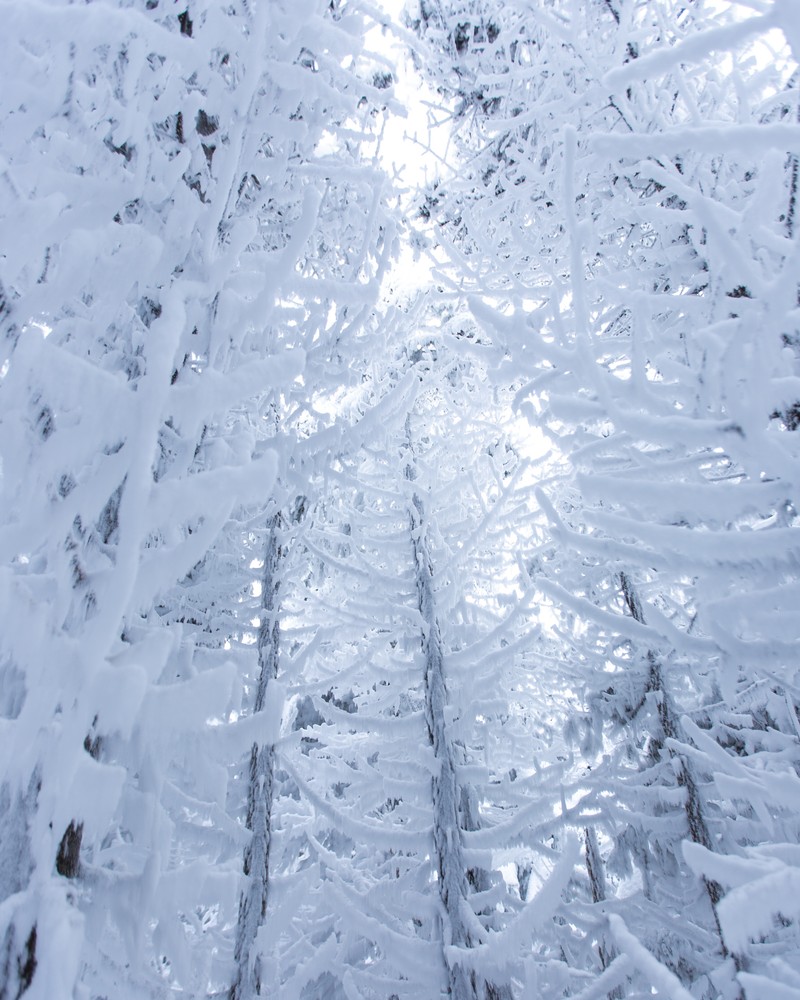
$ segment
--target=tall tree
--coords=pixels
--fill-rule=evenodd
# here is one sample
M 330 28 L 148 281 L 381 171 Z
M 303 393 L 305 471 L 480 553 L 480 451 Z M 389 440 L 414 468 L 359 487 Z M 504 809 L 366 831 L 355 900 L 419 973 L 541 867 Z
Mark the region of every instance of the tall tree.
M 387 208 L 387 183 L 376 156 L 388 117 L 402 113 L 391 92 L 392 68 L 373 30 L 390 18 L 362 1 L 116 0 L 111 4 L 4 4 L 0 148 L 0 456 L 3 631 L 0 644 L 0 997 L 217 995 L 230 997 L 510 1000 L 515 996 L 763 998 L 797 993 L 799 683 L 796 676 L 798 347 L 797 315 L 798 29 L 789 4 L 614 0 L 519 5 L 508 0 L 420 0 L 399 29 L 438 99 L 449 141 L 439 179 L 420 195 L 420 233 Z M 427 307 L 380 299 L 400 238 L 433 251 Z
M 230 982 L 233 943 L 222 931 L 236 905 L 236 877 L 245 838 L 227 809 L 226 767 L 253 742 L 253 724 L 227 722 L 258 665 L 241 618 L 251 574 L 244 559 L 254 520 L 264 522 L 280 469 L 288 466 L 292 438 L 274 436 L 269 401 L 311 394 L 344 365 L 337 340 L 358 333 L 391 255 L 390 228 L 382 223 L 380 173 L 359 161 L 356 122 L 366 136 L 385 101 L 370 56 L 359 62 L 363 27 L 327 3 L 309 3 L 301 20 L 289 4 L 191 3 L 182 9 L 151 1 L 9 8 L 1 48 L 13 85 L 2 92 L 3 230 L 27 234 L 4 251 L 0 275 L 3 291 L 3 557 L 4 561 L 3 708 L 6 731 L 0 812 L 5 842 L 19 844 L 16 856 L 3 852 L 2 995 L 69 995 L 79 980 L 95 995 L 218 990 Z
M 281 933 L 261 939 L 261 964 L 282 996 L 343 996 L 356 988 L 368 996 L 428 996 L 445 989 L 473 997 L 510 996 L 524 977 L 537 926 L 546 924 L 572 867 L 543 837 L 558 789 L 532 778 L 527 746 L 519 738 L 521 704 L 533 715 L 529 682 L 514 681 L 523 654 L 535 640 L 528 594 L 518 594 L 524 531 L 516 521 L 532 488 L 529 467 L 498 423 L 483 369 L 452 350 L 464 332 L 453 318 L 450 337 L 420 331 L 416 345 L 403 349 L 389 372 L 365 381 L 354 403 L 364 416 L 337 444 L 336 462 L 321 472 L 328 486 L 310 506 L 285 578 L 291 581 L 284 603 L 285 682 L 292 711 L 291 730 L 276 745 L 280 792 L 274 803 L 276 876 L 282 887 L 266 923 Z M 524 872 L 525 889 L 500 873 L 500 864 Z M 507 682 L 515 692 L 512 700 L 502 693 Z M 449 427 L 448 447 L 439 435 Z
M 456 76 L 432 75 L 452 106 L 461 139 L 463 166 L 431 191 L 424 207 L 452 252 L 451 286 L 474 291 L 474 315 L 527 383 L 517 398 L 521 409 L 550 434 L 575 471 L 562 488 L 542 496 L 560 552 L 537 582 L 555 609 L 578 627 L 575 648 L 587 671 L 583 745 L 605 797 L 616 783 L 611 770 L 596 765 L 611 732 L 637 743 L 637 727 L 646 721 L 648 763 L 625 792 L 634 811 L 642 813 L 642 780 L 680 797 L 680 812 L 653 802 L 641 822 L 651 832 L 669 815 L 684 817 L 666 840 L 649 832 L 630 839 L 649 893 L 673 897 L 673 928 L 645 934 L 648 951 L 614 918 L 611 923 L 617 945 L 650 984 L 680 992 L 683 984 L 714 991 L 710 980 L 748 982 L 732 901 L 724 901 L 713 855 L 740 850 L 722 819 L 726 794 L 711 781 L 716 765 L 686 741 L 692 725 L 678 720 L 689 711 L 729 743 L 734 734 L 716 729 L 708 703 L 730 712 L 744 690 L 793 684 L 790 648 L 796 641 L 796 618 L 787 611 L 795 588 L 792 387 L 795 379 L 794 319 L 797 297 L 794 230 L 796 65 L 781 44 L 768 69 L 757 69 L 764 32 L 778 26 L 796 50 L 796 30 L 779 4 L 753 16 L 735 8 L 712 14 L 704 5 L 609 3 L 525 9 L 499 4 L 422 4 L 415 24 L 422 35 L 447 54 Z M 705 936 L 682 934 L 679 885 L 692 883 L 706 899 Z M 604 850 L 586 837 L 595 903 L 611 906 L 597 872 Z M 705 970 L 702 940 L 716 943 L 722 971 Z M 767 902 L 756 922 L 762 931 L 779 910 Z M 759 851 L 773 835 L 749 827 Z M 664 979 L 653 953 L 671 969 Z

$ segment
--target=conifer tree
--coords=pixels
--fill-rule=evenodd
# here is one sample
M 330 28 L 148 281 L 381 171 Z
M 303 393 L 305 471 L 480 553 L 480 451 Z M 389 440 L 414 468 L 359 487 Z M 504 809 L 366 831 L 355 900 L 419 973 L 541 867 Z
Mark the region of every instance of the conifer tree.
M 611 937 L 646 981 L 663 989 L 739 990 L 749 981 L 732 900 L 725 902 L 717 854 L 739 853 L 714 777 L 716 765 L 688 740 L 696 719 L 722 736 L 713 719 L 719 710 L 727 720 L 741 690 L 784 688 L 794 631 L 785 601 L 794 590 L 794 488 L 791 395 L 795 374 L 793 244 L 796 74 L 784 41 L 796 47 L 796 30 L 778 4 L 759 16 L 735 9 L 712 14 L 704 5 L 611 3 L 521 9 L 505 4 L 423 4 L 414 23 L 423 38 L 446 55 L 454 76 L 431 72 L 453 109 L 463 151 L 461 168 L 429 192 L 425 207 L 450 251 L 452 287 L 471 291 L 474 316 L 526 385 L 518 395 L 519 408 L 546 430 L 574 470 L 561 487 L 541 494 L 558 552 L 536 577 L 585 672 L 585 712 L 569 724 L 595 774 L 598 818 L 610 809 L 612 788 L 622 808 L 640 813 L 639 830 L 611 852 L 608 863 L 620 866 L 626 851 L 637 857 L 647 897 L 671 898 L 673 928 L 636 920 L 648 949 L 611 914 Z M 610 762 L 597 763 L 611 735 L 630 749 L 643 740 L 652 759 L 621 785 Z M 608 848 L 591 830 L 585 837 L 593 904 L 609 914 L 608 880 L 597 874 Z M 757 71 L 758 46 L 771 26 L 785 34 L 768 69 Z M 689 897 L 706 900 L 699 927 L 684 938 L 680 925 Z M 766 902 L 755 923 L 763 929 L 777 916 L 776 904 Z M 749 828 L 761 851 L 772 835 Z M 598 957 L 608 967 L 609 945 L 603 944 Z M 714 950 L 718 968 L 702 967 Z
M 110 6 L 57 4 L 9 9 L 2 41 L 4 63 L 15 83 L 2 93 L 3 227 L 27 235 L 3 256 L 3 539 L 5 628 L 1 661 L 5 742 L 0 810 L 4 841 L 18 843 L 18 857 L 3 856 L 2 995 L 58 995 L 220 991 L 230 980 L 234 945 L 226 929 L 238 902 L 237 876 L 246 839 L 228 805 L 227 770 L 253 744 L 253 723 L 239 719 L 241 691 L 258 672 L 257 651 L 242 620 L 251 574 L 245 560 L 254 522 L 264 523 L 293 439 L 273 432 L 270 403 L 327 387 L 342 354 L 335 341 L 360 327 L 391 255 L 390 227 L 382 223 L 380 175 L 359 160 L 351 126 L 360 120 L 366 134 L 385 103 L 370 56 L 360 60 L 362 24 L 324 3 L 308 3 L 302 20 L 288 4 L 190 2 L 183 10 L 151 0 L 123 0 Z

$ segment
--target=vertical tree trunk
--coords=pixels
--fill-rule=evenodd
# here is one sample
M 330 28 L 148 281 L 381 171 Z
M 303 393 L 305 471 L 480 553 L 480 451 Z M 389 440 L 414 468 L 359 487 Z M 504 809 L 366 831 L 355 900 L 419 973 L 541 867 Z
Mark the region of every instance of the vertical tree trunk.
M 25 796 L 18 791 L 12 794 L 7 783 L 0 786 L 0 904 L 4 904 L 6 924 L 4 928 L 0 927 L 0 1000 L 16 1000 L 24 994 L 31 985 L 36 968 L 37 926 L 35 916 L 25 904 L 20 895 L 29 887 L 32 866 L 29 822 L 36 808 L 40 785 L 39 772 L 35 771 Z M 19 901 L 16 905 L 5 902 L 17 893 Z
M 596 904 L 606 900 L 607 893 L 604 866 L 594 828 L 587 826 L 584 831 L 585 843 L 585 854 L 586 866 L 592 893 L 592 901 Z M 598 947 L 601 967 L 604 971 L 609 966 L 616 956 L 615 950 L 603 936 L 600 940 Z M 608 993 L 609 1000 L 621 1000 L 623 994 L 621 988 L 617 987 Z
M 252 834 L 244 856 L 244 874 L 249 878 L 241 897 L 235 947 L 235 976 L 230 992 L 230 1000 L 248 1000 L 261 994 L 259 959 L 252 952 L 258 930 L 265 919 L 269 886 L 269 858 L 273 788 L 274 746 L 253 743 L 250 758 L 246 826 Z M 269 682 L 277 678 L 279 654 L 279 575 L 282 552 L 279 537 L 282 517 L 277 513 L 268 520 L 268 535 L 262 581 L 262 614 L 257 644 L 259 667 L 259 675 L 253 708 L 254 714 L 263 711 L 268 693 Z
M 424 623 L 423 631 L 425 710 L 429 740 L 438 766 L 432 785 L 434 821 L 433 831 L 439 891 L 444 913 L 442 940 L 444 945 L 467 949 L 478 944 L 469 920 L 467 865 L 464 858 L 459 810 L 462 794 L 456 770 L 455 750 L 447 732 L 445 713 L 447 702 L 442 641 L 433 588 L 433 568 L 425 534 L 426 523 L 424 504 L 415 490 L 411 497 L 410 515 L 415 577 L 419 608 Z M 455 1000 L 503 1000 L 512 996 L 509 987 L 487 982 L 457 961 L 452 961 L 445 952 L 451 998 Z M 409 464 L 406 468 L 406 479 L 412 481 L 417 477 Z
M 706 821 L 701 796 L 691 763 L 673 749 L 669 748 L 670 757 L 678 760 L 677 780 L 679 785 L 685 789 L 686 798 L 685 810 L 690 840 L 711 851 L 714 849 Z M 651 649 L 647 651 L 648 670 L 647 691 L 656 695 L 662 740 L 670 739 L 679 740 L 683 738 L 682 730 L 671 699 L 665 687 L 660 663 Z M 642 625 L 646 623 L 640 599 L 629 577 L 623 572 L 620 577 L 625 605 L 631 616 Z M 703 882 L 712 910 L 723 956 L 729 955 L 721 931 L 717 910 L 722 894 L 721 886 L 717 882 L 703 878 Z

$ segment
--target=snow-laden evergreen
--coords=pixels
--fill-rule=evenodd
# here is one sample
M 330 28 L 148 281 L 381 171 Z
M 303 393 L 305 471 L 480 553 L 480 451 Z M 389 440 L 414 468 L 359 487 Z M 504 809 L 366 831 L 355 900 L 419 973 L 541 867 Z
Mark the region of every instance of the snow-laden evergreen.
M 800 680 L 797 675 L 798 301 L 799 19 L 790 0 L 409 0 L 406 4 L 360 0 L 17 0 L 2 7 L 0 117 L 0 595 L 0 998 L 279 997 L 283 1000 L 520 1000 L 531 997 L 763 1000 L 799 995 Z M 417 192 L 387 168 L 402 119 L 432 180 Z
M 511 996 L 525 979 L 526 943 L 532 924 L 545 925 L 559 904 L 559 889 L 571 869 L 543 839 L 558 791 L 545 780 L 539 794 L 527 744 L 512 714 L 533 699 L 532 685 L 517 680 L 513 700 L 501 691 L 535 637 L 532 609 L 512 596 L 524 569 L 511 540 L 526 533 L 519 517 L 532 490 L 529 471 L 495 421 L 497 410 L 486 396 L 484 417 L 476 421 L 468 401 L 480 394 L 483 372 L 447 354 L 447 345 L 422 344 L 352 399 L 357 447 L 340 445 L 318 502 L 308 504 L 284 563 L 279 676 L 286 699 L 282 735 L 276 743 L 269 903 L 257 946 L 263 991 L 298 997 L 332 996 L 439 996 L 442 990 L 478 998 Z M 430 431 L 449 422 L 461 447 L 447 454 Z M 549 884 L 550 905 L 525 905 L 526 888 Z M 525 889 L 500 871 L 524 871 Z M 496 726 L 518 734 L 513 747 Z
M 795 926 L 779 897 L 755 891 L 751 910 L 733 874 L 743 856 L 771 854 L 787 801 L 776 787 L 795 780 L 797 765 L 796 616 L 788 611 L 796 588 L 796 350 L 797 18 L 785 6 L 619 3 L 601 5 L 422 4 L 411 26 L 449 59 L 452 74 L 429 71 L 452 101 L 464 165 L 428 192 L 424 206 L 450 248 L 449 282 L 470 292 L 474 316 L 524 384 L 517 398 L 518 409 L 549 434 L 573 468 L 561 487 L 544 489 L 539 498 L 550 519 L 553 550 L 539 566 L 538 588 L 552 604 L 571 655 L 581 662 L 583 710 L 567 720 L 567 731 L 585 758 L 586 859 L 598 921 L 598 962 L 607 971 L 624 954 L 623 978 L 603 982 L 623 995 L 648 995 L 651 987 L 671 995 L 734 996 L 789 987 L 791 964 L 770 957 L 786 951 Z M 764 826 L 737 818 L 753 811 L 751 767 L 762 768 L 771 770 L 754 811 Z M 734 735 L 765 732 L 782 750 L 780 766 L 761 740 Z M 781 876 L 790 883 L 792 865 L 782 853 Z M 727 780 L 731 768 L 744 768 L 740 783 Z
M 183 8 L 143 1 L 110 5 L 23 4 L 4 8 L 3 63 L 13 87 L 3 87 L 3 399 L 3 766 L 2 817 L 4 850 L 2 952 L 3 996 L 159 995 L 175 987 L 190 995 L 228 988 L 245 832 L 226 792 L 230 764 L 256 742 L 271 742 L 251 724 L 225 725 L 240 708 L 241 687 L 258 674 L 258 644 L 243 642 L 250 537 L 263 527 L 292 436 L 275 434 L 270 405 L 345 366 L 335 343 L 345 330 L 355 335 L 377 294 L 390 251 L 389 226 L 381 224 L 381 180 L 357 151 L 384 102 L 372 58 L 359 62 L 361 24 L 318 2 L 297 5 L 194 2 Z

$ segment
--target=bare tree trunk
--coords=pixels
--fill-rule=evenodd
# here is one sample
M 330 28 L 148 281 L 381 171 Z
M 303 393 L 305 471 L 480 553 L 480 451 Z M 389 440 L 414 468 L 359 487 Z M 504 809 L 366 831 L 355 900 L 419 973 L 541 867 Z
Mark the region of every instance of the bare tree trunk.
M 248 1000 L 261 995 L 260 962 L 252 952 L 258 930 L 265 919 L 269 887 L 269 858 L 274 777 L 274 746 L 254 743 L 251 749 L 246 824 L 252 835 L 244 855 L 244 873 L 249 879 L 241 896 L 235 947 L 235 978 L 230 990 L 230 1000 Z M 282 553 L 279 536 L 282 518 L 276 513 L 268 521 L 268 535 L 262 581 L 262 613 L 258 639 L 259 678 L 253 708 L 255 713 L 262 712 L 268 695 L 269 681 L 277 678 L 279 654 L 279 574 Z
M 29 822 L 36 809 L 40 783 L 39 774 L 35 770 L 26 794 L 11 793 L 8 784 L 0 785 L 0 904 L 29 888 L 32 866 Z M 6 925 L 0 928 L 0 1000 L 18 1000 L 31 986 L 37 964 L 37 927 L 34 914 L 23 900 L 15 906 L 6 903 Z
M 604 866 L 594 828 L 586 827 L 584 832 L 585 840 L 585 852 L 586 866 L 592 893 L 592 899 L 595 904 L 606 901 L 607 895 Z M 615 949 L 601 936 L 598 948 L 601 967 L 604 971 L 609 966 L 616 956 Z M 623 993 L 619 986 L 607 993 L 609 1000 L 621 1000 Z
M 672 748 L 668 748 L 670 757 L 677 760 L 679 765 L 677 776 L 678 784 L 686 790 L 685 810 L 690 839 L 710 851 L 714 849 L 706 821 L 702 800 L 693 769 L 689 761 Z M 647 691 L 656 695 L 662 739 L 683 740 L 683 732 L 672 701 L 665 687 L 661 665 L 652 650 L 647 651 L 648 670 Z M 640 599 L 629 577 L 623 572 L 620 576 L 625 604 L 630 615 L 641 624 L 646 624 Z M 728 951 L 723 938 L 717 908 L 722 896 L 722 889 L 717 882 L 703 878 L 704 886 L 711 905 L 722 954 L 727 957 Z M 737 957 L 733 956 L 735 964 L 739 967 Z
M 478 944 L 465 916 L 469 913 L 467 866 L 464 859 L 459 808 L 463 792 L 458 780 L 454 748 L 446 728 L 445 715 L 447 700 L 442 643 L 433 587 L 433 569 L 425 533 L 426 524 L 424 506 L 420 497 L 415 490 L 410 509 L 411 535 L 419 610 L 424 622 L 423 632 L 425 707 L 428 735 L 438 767 L 432 783 L 434 821 L 433 830 L 439 891 L 445 917 L 442 936 L 444 945 L 467 949 Z M 510 987 L 487 982 L 475 972 L 445 956 L 451 1000 L 511 1000 Z M 415 480 L 414 469 L 410 465 L 406 467 L 406 480 Z

